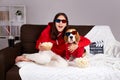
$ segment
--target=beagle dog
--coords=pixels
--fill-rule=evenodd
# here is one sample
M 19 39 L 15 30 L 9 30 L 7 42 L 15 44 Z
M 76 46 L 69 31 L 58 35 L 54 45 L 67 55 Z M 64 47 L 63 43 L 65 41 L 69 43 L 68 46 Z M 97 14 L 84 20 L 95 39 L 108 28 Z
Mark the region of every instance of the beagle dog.
M 84 47 L 80 47 L 79 45 L 80 45 L 81 42 L 82 44 L 81 39 L 81 38 L 84 39 L 82 36 L 80 36 L 77 30 L 77 29 L 74 28 L 74 27 L 70 27 L 66 30 L 64 38 L 66 46 L 66 59 L 71 61 L 75 59 L 76 58 L 83 57 L 83 56 L 85 52 L 85 51 Z M 78 48 L 72 52 L 71 53 L 68 49 L 70 48 L 68 47 L 72 45 L 78 45 Z M 84 44 L 84 43 L 83 42 L 83 44 Z
M 74 44 L 79 42 L 80 38 L 80 36 L 76 29 L 72 28 L 69 29 L 68 28 L 65 34 L 64 39 L 66 43 L 72 43 L 70 44 L 74 43 Z

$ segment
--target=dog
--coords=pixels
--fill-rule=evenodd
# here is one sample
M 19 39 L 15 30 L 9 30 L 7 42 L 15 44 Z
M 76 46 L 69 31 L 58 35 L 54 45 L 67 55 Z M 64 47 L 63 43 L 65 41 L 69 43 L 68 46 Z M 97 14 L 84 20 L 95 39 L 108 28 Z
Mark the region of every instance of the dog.
M 60 56 L 56 54 L 52 51 L 50 49 L 49 44 L 50 46 L 52 45 L 48 42 L 46 42 L 45 41 L 44 46 L 47 47 L 47 50 L 43 51 L 39 51 L 38 53 L 28 54 L 23 54 L 24 57 L 25 55 L 25 57 L 33 62 L 34 62 L 41 65 L 47 66 L 60 67 L 64 67 L 68 66 L 68 64 L 66 60 Z
M 73 45 L 79 45 L 80 42 L 82 37 L 80 36 L 77 30 L 78 29 L 76 29 L 73 27 L 69 27 L 66 31 L 64 38 L 66 46 L 66 59 L 70 61 L 74 60 L 75 58 L 79 58 L 84 56 L 85 55 L 85 51 L 84 47 L 80 47 L 78 46 L 78 48 L 73 52 L 71 52 L 67 49 L 70 49 L 68 47 L 72 45 Z

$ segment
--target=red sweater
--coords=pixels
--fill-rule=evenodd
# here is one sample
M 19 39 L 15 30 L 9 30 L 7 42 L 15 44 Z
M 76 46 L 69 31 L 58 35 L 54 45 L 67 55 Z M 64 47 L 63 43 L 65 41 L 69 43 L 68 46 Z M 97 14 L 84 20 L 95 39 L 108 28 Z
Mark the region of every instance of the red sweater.
M 85 37 L 81 36 L 80 39 L 79 43 L 78 44 L 78 48 L 72 53 L 68 51 L 68 46 L 71 44 L 66 44 L 66 58 L 68 61 L 71 56 L 74 58 L 77 58 L 82 57 L 82 56 L 84 52 L 84 47 L 90 44 L 90 40 Z
M 53 46 L 51 50 L 57 54 L 63 57 L 65 57 L 65 42 L 61 34 L 57 39 L 58 40 L 52 40 L 50 36 L 50 31 L 51 27 L 49 23 L 48 25 L 43 31 L 39 37 L 36 44 L 36 48 L 38 49 L 39 44 L 43 42 L 52 42 L 53 44 Z

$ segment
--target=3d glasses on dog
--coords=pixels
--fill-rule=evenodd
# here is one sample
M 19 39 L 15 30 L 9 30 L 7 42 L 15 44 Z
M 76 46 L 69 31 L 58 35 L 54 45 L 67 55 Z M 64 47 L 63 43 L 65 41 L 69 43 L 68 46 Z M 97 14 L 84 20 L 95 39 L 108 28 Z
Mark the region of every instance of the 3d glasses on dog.
M 74 31 L 70 32 L 66 32 L 65 35 L 68 36 L 71 34 L 76 35 L 77 33 L 77 31 Z

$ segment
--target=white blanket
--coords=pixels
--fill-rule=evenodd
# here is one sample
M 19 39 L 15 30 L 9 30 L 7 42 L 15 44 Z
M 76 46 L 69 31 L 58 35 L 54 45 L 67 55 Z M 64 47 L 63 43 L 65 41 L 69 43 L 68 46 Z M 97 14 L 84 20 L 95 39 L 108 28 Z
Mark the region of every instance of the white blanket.
M 51 67 L 43 66 L 30 62 L 19 62 L 15 64 L 20 67 L 19 73 L 22 80 L 120 80 L 120 75 L 119 77 L 120 71 L 120 43 L 116 41 L 109 27 L 110 26 L 96 26 L 85 36 L 88 37 L 91 41 L 102 40 L 103 40 L 105 45 L 105 54 L 95 54 L 97 55 L 87 54 L 86 58 L 89 60 L 89 66 L 85 68 L 71 67 L 73 66 L 65 67 Z M 89 53 L 89 47 L 86 47 L 86 48 Z
M 71 66 L 67 67 L 51 67 L 41 66 L 34 63 L 26 62 L 21 62 L 17 64 L 22 64 L 21 67 L 22 67 L 19 71 L 20 77 L 21 75 L 22 80 L 120 80 L 120 75 L 119 77 L 120 71 L 120 58 L 116 58 L 110 57 L 106 55 L 102 54 L 97 54 L 97 55 L 89 57 L 88 58 L 90 63 L 88 67 L 86 68 L 70 67 Z

